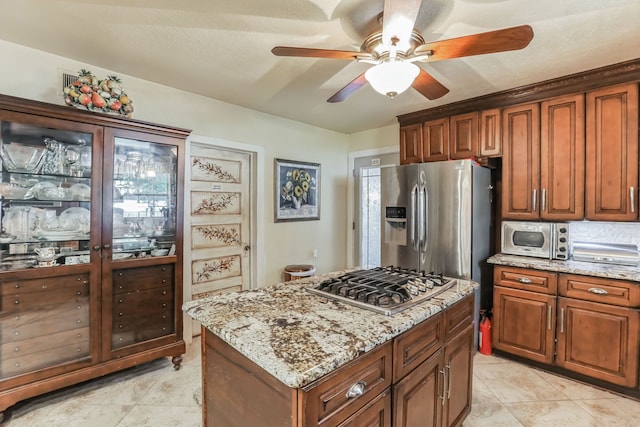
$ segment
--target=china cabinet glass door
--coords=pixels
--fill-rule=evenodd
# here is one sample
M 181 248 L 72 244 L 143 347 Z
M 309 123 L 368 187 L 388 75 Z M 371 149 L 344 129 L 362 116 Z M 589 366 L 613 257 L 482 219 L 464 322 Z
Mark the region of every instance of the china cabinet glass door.
M 100 212 L 101 202 L 93 197 L 92 178 L 95 144 L 102 137 L 99 127 L 58 120 L 43 120 L 19 113 L 1 112 L 0 117 L 0 225 L 0 380 L 74 361 L 88 364 L 92 355 L 92 343 L 97 339 L 99 331 L 91 326 L 97 313 L 92 309 L 91 296 L 97 289 L 97 270 L 91 267 L 91 259 L 99 264 L 99 256 L 91 251 L 91 241 L 100 242 L 100 227 L 92 227 L 91 211 Z
M 175 292 L 176 262 L 178 217 L 178 147 L 164 138 L 108 129 L 106 133 L 111 159 L 105 174 L 113 178 L 105 181 L 103 192 L 110 197 L 111 213 L 106 207 L 104 214 L 110 217 L 110 227 L 105 228 L 103 236 L 111 235 L 111 242 L 102 257 L 111 258 L 111 262 L 102 264 L 107 271 L 104 276 L 111 277 L 110 295 L 103 300 L 110 300 L 111 306 L 103 315 L 111 317 L 111 329 L 109 338 L 113 351 L 129 352 L 130 346 L 146 346 L 151 341 L 175 335 L 177 329 L 175 315 L 176 305 L 182 297 Z

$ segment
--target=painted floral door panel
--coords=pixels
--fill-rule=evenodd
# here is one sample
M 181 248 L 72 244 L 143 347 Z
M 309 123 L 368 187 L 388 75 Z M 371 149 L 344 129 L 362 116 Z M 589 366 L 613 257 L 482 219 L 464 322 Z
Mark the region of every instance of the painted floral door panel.
M 190 167 L 190 212 L 189 231 L 191 255 L 191 263 L 189 272 L 192 288 L 191 295 L 193 299 L 204 297 L 212 294 L 250 288 L 249 219 L 249 169 L 250 158 L 248 154 L 226 150 L 195 142 L 191 144 Z

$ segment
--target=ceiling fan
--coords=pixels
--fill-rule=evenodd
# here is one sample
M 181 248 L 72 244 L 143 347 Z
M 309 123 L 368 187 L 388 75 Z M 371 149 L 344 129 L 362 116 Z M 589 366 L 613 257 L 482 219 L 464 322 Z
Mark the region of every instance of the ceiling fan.
M 533 31 L 530 26 L 524 25 L 434 42 L 426 42 L 418 30 L 413 28 L 422 0 L 385 0 L 383 12 L 379 17 L 382 22 L 382 29 L 370 34 L 363 42 L 359 51 L 350 51 L 279 46 L 272 48 L 272 53 L 277 56 L 309 57 L 352 60 L 373 64 L 366 72 L 362 73 L 326 101 L 333 103 L 343 101 L 355 91 L 368 83 L 377 91 L 392 98 L 412 86 L 425 97 L 431 100 L 438 99 L 450 91 L 424 70 L 416 65 L 415 62 L 428 62 L 484 54 L 523 49 L 533 39 Z

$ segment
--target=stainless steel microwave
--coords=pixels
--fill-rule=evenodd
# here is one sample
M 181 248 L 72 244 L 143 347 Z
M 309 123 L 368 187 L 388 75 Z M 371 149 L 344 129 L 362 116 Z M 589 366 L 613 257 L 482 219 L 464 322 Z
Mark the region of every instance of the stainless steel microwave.
M 506 254 L 519 255 L 543 258 L 566 260 L 569 256 L 569 225 L 564 223 L 527 222 L 522 221 L 502 221 L 501 252 Z

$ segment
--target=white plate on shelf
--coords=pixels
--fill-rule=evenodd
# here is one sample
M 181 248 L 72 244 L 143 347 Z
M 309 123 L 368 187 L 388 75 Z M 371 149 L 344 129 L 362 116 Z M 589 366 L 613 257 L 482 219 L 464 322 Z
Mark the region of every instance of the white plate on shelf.
M 68 192 L 71 197 L 75 200 L 82 201 L 89 201 L 91 194 L 91 189 L 87 184 L 77 183 L 68 188 Z
M 61 212 L 58 220 L 60 228 L 66 230 L 72 230 L 84 233 L 90 232 L 90 212 L 88 209 L 80 207 L 72 207 Z
M 127 259 L 131 257 L 132 257 L 133 254 L 131 253 L 113 253 L 112 258 L 112 260 L 118 260 Z

